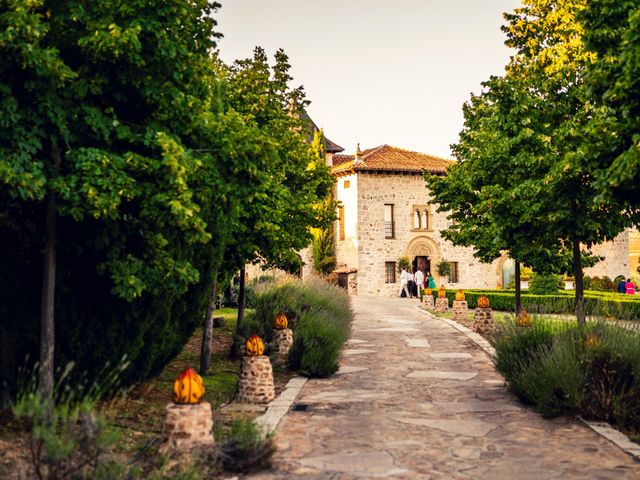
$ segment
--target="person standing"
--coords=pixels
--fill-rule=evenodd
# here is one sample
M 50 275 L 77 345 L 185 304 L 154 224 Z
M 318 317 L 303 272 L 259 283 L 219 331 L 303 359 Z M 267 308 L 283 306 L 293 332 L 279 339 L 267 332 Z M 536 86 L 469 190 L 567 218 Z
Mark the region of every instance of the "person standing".
M 635 293 L 635 286 L 631 279 L 627 279 L 626 286 L 626 294 L 629 295 L 634 295 Z
M 417 270 L 414 275 L 415 275 L 415 280 L 418 291 L 418 296 L 422 302 L 422 290 L 424 287 L 424 273 L 419 269 L 417 269 Z
M 409 295 L 412 299 L 415 295 L 416 290 L 415 285 L 416 287 L 415 280 L 415 276 L 413 272 L 408 272 L 408 285 Z
M 435 281 L 430 272 L 428 274 L 427 284 L 428 288 L 433 289 L 437 288 L 436 287 L 436 285 Z
M 402 268 L 400 276 L 400 291 L 399 295 L 402 296 L 402 295 L 403 290 L 405 294 L 408 298 L 409 294 L 409 293 L 407 289 L 408 281 L 408 273 L 405 268 Z
M 623 276 L 618 284 L 618 288 L 617 286 L 618 293 L 625 294 L 626 292 L 626 282 Z

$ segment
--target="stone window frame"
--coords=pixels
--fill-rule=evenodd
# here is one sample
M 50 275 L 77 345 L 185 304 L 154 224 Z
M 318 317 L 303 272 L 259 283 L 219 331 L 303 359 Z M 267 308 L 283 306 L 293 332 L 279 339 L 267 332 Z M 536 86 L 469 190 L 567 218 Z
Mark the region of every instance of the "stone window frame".
M 384 239 L 396 239 L 395 218 L 395 204 L 389 203 L 384 203 Z M 391 221 L 386 220 L 387 207 L 390 207 L 390 215 Z
M 449 283 L 455 284 L 460 283 L 459 270 L 459 262 L 455 261 L 451 261 L 450 264 L 451 269 L 450 272 L 449 279 Z
M 396 282 L 396 262 L 390 261 L 386 261 L 385 264 L 385 284 L 395 284 Z
M 433 218 L 430 204 L 414 204 L 411 208 L 410 215 L 410 219 L 411 231 L 416 232 L 433 232 Z M 420 224 L 419 228 L 416 228 L 415 223 L 415 215 L 417 209 L 420 213 Z M 427 228 L 425 228 L 423 224 L 426 217 Z

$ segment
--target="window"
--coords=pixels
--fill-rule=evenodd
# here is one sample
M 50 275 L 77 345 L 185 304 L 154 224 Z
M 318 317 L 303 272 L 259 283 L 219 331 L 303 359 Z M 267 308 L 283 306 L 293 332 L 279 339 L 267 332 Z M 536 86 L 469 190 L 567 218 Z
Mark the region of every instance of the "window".
M 396 271 L 396 262 L 385 262 L 385 283 L 396 283 L 396 277 L 395 279 Z
M 350 188 L 350 180 L 344 180 L 344 184 L 343 185 L 344 189 L 346 189 Z
M 345 227 L 344 210 L 344 206 L 338 206 L 338 210 L 339 232 L 339 240 L 345 240 Z
M 450 272 L 449 279 L 450 283 L 459 283 L 459 281 L 458 262 L 450 262 Z
M 384 216 L 385 226 L 385 238 L 389 239 L 395 238 L 394 212 L 394 204 L 385 204 Z
M 421 213 L 419 209 L 415 209 L 414 212 L 414 218 L 413 225 L 414 229 L 420 229 L 421 227 Z
M 429 206 L 425 205 L 414 205 L 412 208 L 412 220 L 413 230 L 430 230 L 430 219 Z

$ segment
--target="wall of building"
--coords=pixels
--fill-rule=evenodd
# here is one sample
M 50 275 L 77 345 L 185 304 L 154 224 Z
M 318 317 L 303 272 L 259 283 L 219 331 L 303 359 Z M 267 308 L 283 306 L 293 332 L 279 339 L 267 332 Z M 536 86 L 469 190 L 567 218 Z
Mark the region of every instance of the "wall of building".
M 637 270 L 640 262 L 640 234 L 636 228 L 629 231 L 629 262 L 630 276 L 635 279 L 640 279 L 640 274 Z
M 606 276 L 612 279 L 620 275 L 629 278 L 631 272 L 629 263 L 630 259 L 629 239 L 630 233 L 628 229 L 615 238 L 613 241 L 594 246 L 591 251 L 594 255 L 605 257 L 602 261 L 598 262 L 595 266 L 584 270 L 584 275 L 601 277 Z
M 334 223 L 336 254 L 337 268 L 346 267 L 358 269 L 358 192 L 359 188 L 357 175 L 353 174 L 338 177 L 335 186 L 335 199 L 340 202 L 344 208 L 345 222 L 344 228 L 345 232 L 345 236 L 344 240 L 340 240 L 339 235 L 340 229 L 339 220 Z
M 385 284 L 385 262 L 396 262 L 402 256 L 411 256 L 419 251 L 423 254 L 428 251 L 431 261 L 431 271 L 434 275 L 438 284 L 445 283 L 446 288 L 494 288 L 497 283 L 497 262 L 490 265 L 481 263 L 473 257 L 473 249 L 454 246 L 440 236 L 440 231 L 448 226 L 446 214 L 436 212 L 436 206 L 432 204 L 422 176 L 418 174 L 401 174 L 367 173 L 359 172 L 358 177 L 358 187 L 357 210 L 359 219 L 358 244 L 358 294 L 397 295 L 400 287 L 398 274 L 395 284 Z M 459 264 L 459 282 L 452 284 L 437 276 L 436 265 L 442 258 Z M 430 213 L 429 230 L 414 230 L 412 211 L 415 205 L 428 206 Z M 385 239 L 384 210 L 385 204 L 394 204 L 395 239 Z

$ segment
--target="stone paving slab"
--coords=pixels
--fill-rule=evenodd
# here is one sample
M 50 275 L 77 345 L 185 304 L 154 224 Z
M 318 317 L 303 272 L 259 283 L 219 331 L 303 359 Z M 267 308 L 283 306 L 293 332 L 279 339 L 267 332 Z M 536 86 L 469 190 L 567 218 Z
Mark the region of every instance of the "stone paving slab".
M 368 354 L 343 356 L 341 362 L 342 374 L 325 379 L 308 380 L 295 400 L 295 404 L 306 404 L 306 411 L 288 411 L 276 431 L 277 452 L 273 471 L 251 474 L 251 479 L 342 479 L 390 478 L 397 479 L 533 479 L 640 479 L 640 464 L 619 448 L 578 421 L 567 418 L 546 419 L 518 402 L 504 387 L 504 381 L 496 372 L 489 356 L 453 325 L 417 311 L 417 300 L 354 296 L 353 301 L 355 316 L 352 335 L 374 351 Z M 411 379 L 412 372 L 441 372 L 474 373 L 473 377 L 456 379 L 427 377 Z M 406 338 L 427 339 L 431 348 L 417 348 L 407 344 Z M 388 330 L 389 320 L 415 322 L 408 333 L 399 325 Z M 352 342 L 353 347 L 363 348 L 360 342 Z

